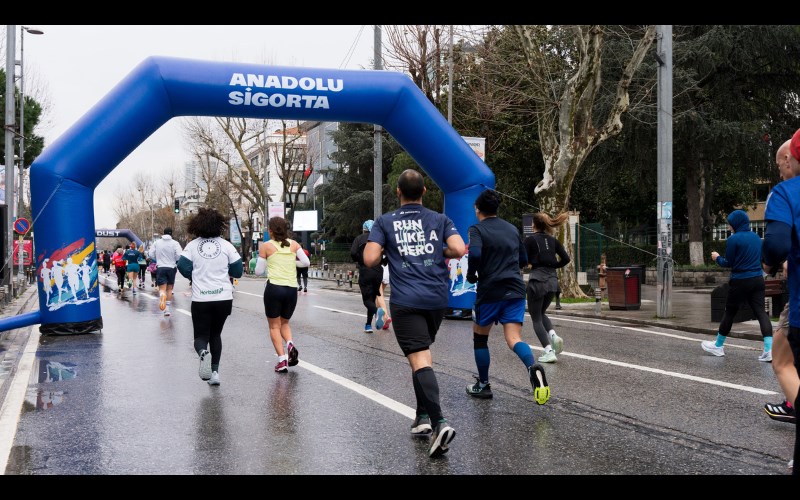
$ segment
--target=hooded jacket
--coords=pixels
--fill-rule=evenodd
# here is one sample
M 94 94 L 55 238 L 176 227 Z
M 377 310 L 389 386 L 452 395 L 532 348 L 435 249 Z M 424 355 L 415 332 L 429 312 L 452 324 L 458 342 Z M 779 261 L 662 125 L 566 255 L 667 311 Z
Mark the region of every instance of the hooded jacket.
M 735 210 L 728 215 L 727 220 L 735 232 L 727 240 L 725 256 L 720 255 L 715 261 L 719 266 L 731 268 L 730 280 L 745 279 L 763 275 L 761 264 L 761 250 L 762 242 L 760 237 L 750 230 L 750 223 L 749 218 L 743 210 Z

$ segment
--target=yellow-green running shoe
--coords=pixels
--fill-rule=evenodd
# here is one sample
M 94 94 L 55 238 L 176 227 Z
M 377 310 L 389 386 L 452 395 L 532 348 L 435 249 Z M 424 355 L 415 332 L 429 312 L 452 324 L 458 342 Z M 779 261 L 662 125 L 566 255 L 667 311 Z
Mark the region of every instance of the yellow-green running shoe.
M 533 388 L 535 401 L 540 405 L 544 404 L 549 400 L 551 392 L 548 384 L 547 383 L 545 373 L 543 367 L 538 363 L 534 363 L 529 369 L 529 378 Z

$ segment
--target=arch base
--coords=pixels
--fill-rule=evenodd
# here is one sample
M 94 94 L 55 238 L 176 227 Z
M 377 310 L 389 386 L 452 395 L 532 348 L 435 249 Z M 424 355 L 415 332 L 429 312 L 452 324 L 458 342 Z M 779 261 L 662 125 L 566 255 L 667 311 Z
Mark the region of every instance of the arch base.
M 103 324 L 102 317 L 96 319 L 87 321 L 66 323 L 53 323 L 40 325 L 40 333 L 44 335 L 62 335 L 85 334 L 98 332 L 102 330 Z

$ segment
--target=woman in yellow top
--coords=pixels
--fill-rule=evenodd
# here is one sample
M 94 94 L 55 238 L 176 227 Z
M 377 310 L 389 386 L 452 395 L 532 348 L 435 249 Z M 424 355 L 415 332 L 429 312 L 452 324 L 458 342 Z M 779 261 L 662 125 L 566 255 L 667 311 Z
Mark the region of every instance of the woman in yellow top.
M 259 256 L 256 264 L 255 275 L 263 276 L 266 272 L 268 277 L 263 296 L 265 311 L 268 321 L 270 337 L 279 359 L 274 372 L 286 373 L 289 366 L 295 366 L 298 362 L 298 351 L 293 342 L 289 321 L 293 314 L 297 303 L 296 266 L 309 266 L 309 260 L 299 243 L 288 238 L 288 224 L 283 217 L 271 217 L 268 222 L 269 240 L 259 245 Z M 287 343 L 284 351 L 284 342 Z

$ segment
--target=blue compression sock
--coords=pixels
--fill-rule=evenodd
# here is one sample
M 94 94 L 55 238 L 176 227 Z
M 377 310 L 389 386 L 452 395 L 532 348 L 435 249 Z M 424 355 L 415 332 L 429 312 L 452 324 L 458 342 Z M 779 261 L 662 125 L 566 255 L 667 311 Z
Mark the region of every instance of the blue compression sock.
M 769 337 L 764 337 L 764 351 L 771 351 L 772 349 L 772 345 L 773 337 L 771 336 L 767 336 Z
M 523 362 L 528 369 L 535 363 L 535 359 L 529 345 L 525 341 L 521 341 L 514 344 L 513 350 Z
M 484 383 L 488 383 L 488 375 L 490 364 L 490 354 L 488 348 L 481 348 L 479 349 L 474 349 L 474 355 L 479 376 L 480 382 Z
M 727 338 L 727 336 L 724 336 L 718 333 L 717 336 L 715 345 L 717 346 L 715 347 L 722 347 L 724 344 Z

